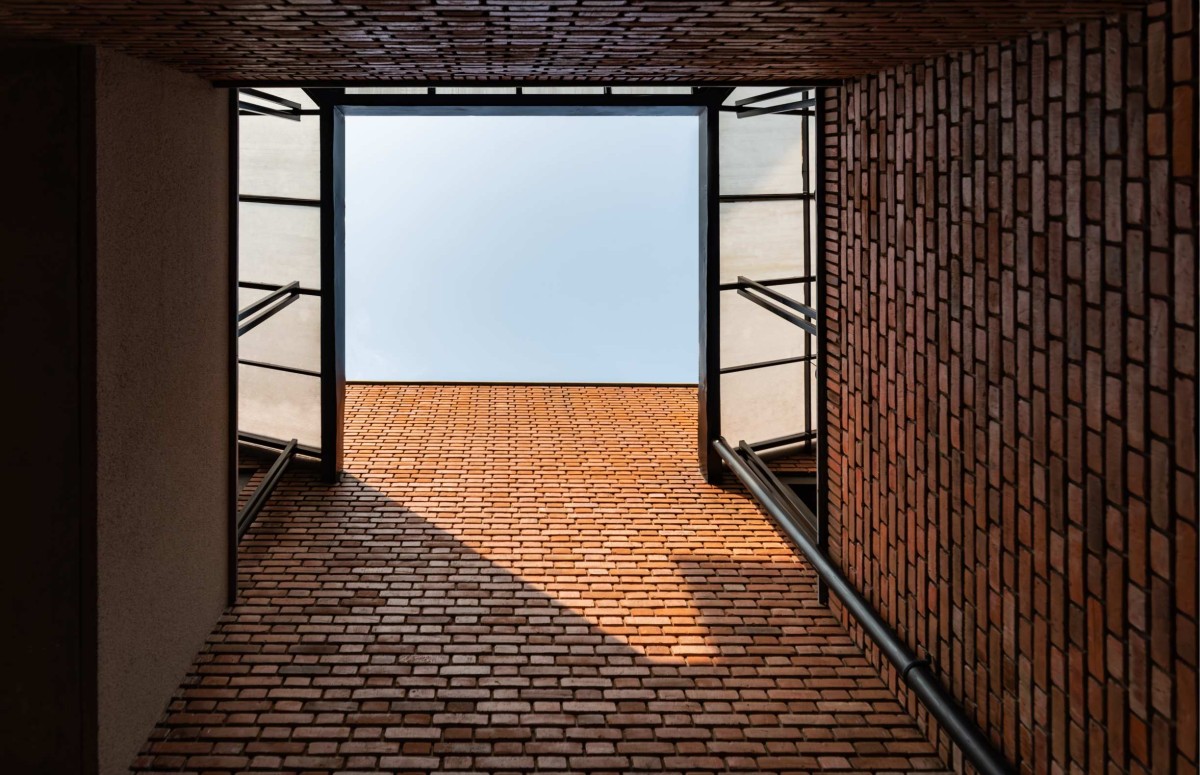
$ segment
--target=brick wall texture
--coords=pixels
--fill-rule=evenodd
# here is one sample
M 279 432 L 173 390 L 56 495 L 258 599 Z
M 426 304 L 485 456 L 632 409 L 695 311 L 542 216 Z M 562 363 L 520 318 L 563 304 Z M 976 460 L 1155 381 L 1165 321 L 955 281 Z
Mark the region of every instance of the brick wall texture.
M 42 38 L 98 44 L 215 80 L 321 82 L 388 80 L 530 80 L 678 82 L 837 78 L 867 73 L 901 62 L 914 62 L 953 47 L 980 45 L 1139 4 L 1139 0 L 828 0 L 822 3 L 751 0 L 474 0 L 265 0 L 254 2 L 178 0 L 88 0 L 84 2 L 6 0 L 0 4 L 0 37 Z
M 837 561 L 910 645 L 926 648 L 942 680 L 1001 749 L 1026 772 L 1197 772 L 1196 254 L 1196 10 L 1193 0 L 1180 1 L 879 73 L 827 92 L 825 109 L 829 472 L 830 547 Z M 873 649 L 867 651 L 949 760 L 962 761 Z
M 813 575 L 742 490 L 709 486 L 697 470 L 695 388 L 350 385 L 347 393 L 345 479 L 331 487 L 298 462 L 287 473 L 241 544 L 240 589 L 134 767 L 144 772 L 655 772 L 944 772 L 944 763 L 829 610 L 815 602 Z

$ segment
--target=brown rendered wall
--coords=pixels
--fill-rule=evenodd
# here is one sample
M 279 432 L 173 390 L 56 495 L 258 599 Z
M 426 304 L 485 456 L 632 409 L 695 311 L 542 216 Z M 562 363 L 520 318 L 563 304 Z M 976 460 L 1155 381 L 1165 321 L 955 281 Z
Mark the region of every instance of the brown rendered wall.
M 228 205 L 228 112 L 226 91 L 162 67 L 100 50 L 96 66 L 98 513 L 98 681 L 100 773 L 125 772 L 227 601 L 229 449 L 228 420 Z
M 828 152 L 826 214 L 831 550 L 838 562 L 910 645 L 927 649 L 942 680 L 1005 753 L 1025 771 L 1195 773 L 1197 760 L 1196 303 L 1196 37 L 1194 0 L 1180 0 L 1135 13 L 878 73 L 832 91 L 824 104 Z M 911 696 L 907 705 L 930 723 Z

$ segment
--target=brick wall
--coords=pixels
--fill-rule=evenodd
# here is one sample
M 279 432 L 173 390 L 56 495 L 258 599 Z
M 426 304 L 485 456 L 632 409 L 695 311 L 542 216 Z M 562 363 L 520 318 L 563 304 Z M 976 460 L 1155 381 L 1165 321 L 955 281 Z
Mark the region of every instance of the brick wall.
M 1197 759 L 1196 306 L 1196 34 L 1193 1 L 1148 4 L 1146 10 L 887 71 L 850 82 L 826 98 L 829 423 L 831 550 L 840 564 L 910 645 L 927 649 L 943 681 L 1010 759 L 1026 771 L 1195 772 Z M 922 711 L 921 719 L 947 755 L 948 743 Z

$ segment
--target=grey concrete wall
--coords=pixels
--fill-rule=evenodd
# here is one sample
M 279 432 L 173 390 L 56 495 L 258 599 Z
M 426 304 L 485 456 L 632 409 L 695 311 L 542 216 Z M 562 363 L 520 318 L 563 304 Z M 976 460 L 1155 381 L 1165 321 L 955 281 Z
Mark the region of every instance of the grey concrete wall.
M 91 635 L 88 513 L 94 488 L 90 431 L 89 298 L 88 208 L 80 193 L 87 184 L 89 135 L 81 115 L 90 95 L 90 52 L 76 47 L 26 47 L 0 45 L 0 148 L 4 149 L 4 185 L 0 187 L 0 326 L 5 335 L 5 442 L 0 445 L 0 469 L 5 473 L 3 561 L 0 565 L 0 618 L 6 628 L 0 651 L 5 668 L 0 703 L 0 771 L 26 773 L 67 773 L 81 771 L 87 759 L 87 727 L 95 725 Z
M 228 430 L 228 261 L 228 112 L 226 91 L 160 66 L 100 50 L 96 64 L 97 523 L 99 772 L 125 772 L 224 606 L 227 596 L 229 435 Z

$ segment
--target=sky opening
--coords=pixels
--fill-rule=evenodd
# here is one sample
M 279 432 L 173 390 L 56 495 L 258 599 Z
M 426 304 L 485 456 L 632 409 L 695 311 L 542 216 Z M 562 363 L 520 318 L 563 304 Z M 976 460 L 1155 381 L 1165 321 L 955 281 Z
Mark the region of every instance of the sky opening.
M 352 116 L 346 118 L 346 377 L 353 380 L 571 382 L 696 382 L 698 367 L 698 120 L 692 116 Z

